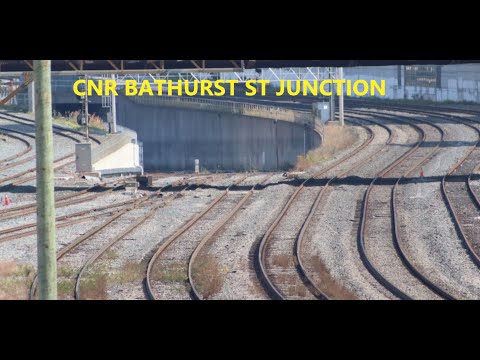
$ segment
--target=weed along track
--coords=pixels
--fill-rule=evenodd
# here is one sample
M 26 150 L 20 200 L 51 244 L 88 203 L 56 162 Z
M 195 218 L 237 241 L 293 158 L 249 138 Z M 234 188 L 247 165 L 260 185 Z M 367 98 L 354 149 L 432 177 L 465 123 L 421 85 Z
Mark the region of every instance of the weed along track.
M 190 288 L 190 294 L 192 299 L 200 300 L 206 298 L 210 298 L 218 293 L 223 284 L 223 281 L 217 260 L 213 257 L 205 253 L 202 254 L 202 250 L 206 247 L 209 241 L 213 241 L 213 239 L 222 229 L 237 213 L 242 207 L 252 196 L 257 187 L 265 184 L 272 177 L 268 174 L 260 184 L 255 184 L 243 197 L 232 210 L 221 219 L 219 223 L 204 236 L 195 249 L 188 262 L 188 280 Z
M 221 224 L 222 215 L 231 212 L 246 195 L 240 191 L 230 191 L 233 187 L 241 185 L 247 178 L 246 176 L 215 197 L 205 209 L 194 217 L 179 230 L 163 242 L 150 259 L 148 263 L 145 280 L 145 290 L 147 298 L 154 300 L 157 299 L 190 299 L 192 294 L 188 276 L 189 260 L 195 249 L 205 236 L 220 223 Z M 208 266 L 212 271 L 216 271 L 216 264 L 215 260 L 211 260 Z

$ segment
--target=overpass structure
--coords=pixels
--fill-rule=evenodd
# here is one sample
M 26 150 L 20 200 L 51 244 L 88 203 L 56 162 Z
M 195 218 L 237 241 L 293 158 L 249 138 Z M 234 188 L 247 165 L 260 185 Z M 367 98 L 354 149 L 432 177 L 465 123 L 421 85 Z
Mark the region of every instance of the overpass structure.
M 396 65 L 431 64 L 443 65 L 465 63 L 478 63 L 480 60 L 51 60 L 52 75 L 112 74 L 126 74 L 180 72 L 220 72 L 243 71 L 247 69 L 301 67 L 342 67 Z M 33 60 L 0 60 L 0 74 L 18 76 L 24 73 L 33 71 Z

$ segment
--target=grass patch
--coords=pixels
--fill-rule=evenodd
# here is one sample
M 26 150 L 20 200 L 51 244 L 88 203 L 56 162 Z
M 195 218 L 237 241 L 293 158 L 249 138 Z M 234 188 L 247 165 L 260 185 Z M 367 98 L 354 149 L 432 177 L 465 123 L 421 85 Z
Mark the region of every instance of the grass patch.
M 33 266 L 28 264 L 19 265 L 14 262 L 2 262 L 0 265 L 0 300 L 9 300 L 28 299 L 28 290 L 35 274 L 35 270 Z
M 325 142 L 318 148 L 308 152 L 306 156 L 298 156 L 296 165 L 295 166 L 295 171 L 305 171 L 315 165 L 332 158 L 338 151 L 343 150 L 352 146 L 358 138 L 358 134 L 353 127 L 347 126 L 342 127 L 337 124 L 330 123 L 325 126 L 324 135 Z
M 57 283 L 57 295 L 58 299 L 64 300 L 69 299 L 73 299 L 74 289 L 75 285 L 75 281 L 72 279 L 59 279 Z
M 119 256 L 118 251 L 112 248 L 111 248 L 105 252 L 102 256 L 102 259 L 109 260 L 114 260 L 118 259 Z
M 58 277 L 62 277 L 69 278 L 75 275 L 75 271 L 71 266 L 67 265 L 62 265 L 57 267 L 57 275 Z
M 80 114 L 80 111 L 75 111 L 69 112 L 65 115 L 59 113 L 55 113 L 53 117 L 53 123 L 59 125 L 76 130 L 79 130 L 83 128 L 83 126 L 77 123 L 77 118 Z M 102 131 L 106 131 L 106 126 L 101 117 L 95 114 L 89 114 L 89 129 L 93 129 Z
M 109 276 L 109 281 L 118 284 L 126 284 L 131 283 L 142 280 L 145 269 L 141 264 L 131 261 L 126 261 L 118 272 Z
M 327 294 L 333 298 L 337 300 L 354 300 L 358 299 L 357 296 L 332 277 L 330 273 L 318 255 L 312 257 L 312 264 L 315 271 L 320 274 L 321 280 L 320 288 Z
M 108 274 L 102 269 L 95 271 L 90 271 L 86 276 L 82 278 L 80 286 L 80 300 L 105 300 L 107 296 L 107 292 Z
M 200 294 L 206 299 L 211 299 L 214 295 L 220 291 L 223 285 L 224 280 L 220 270 L 218 261 L 212 256 L 205 256 L 198 259 L 193 265 L 192 272 L 193 280 Z
M 152 269 L 151 276 L 152 280 L 157 281 L 169 283 L 178 282 L 186 282 L 188 279 L 188 271 L 186 265 L 182 262 L 178 262 L 176 263 L 171 263 L 166 267 L 157 266 Z
M 272 257 L 272 263 L 274 266 L 281 267 L 285 268 L 285 267 L 289 266 L 291 259 L 291 257 L 286 255 L 275 255 L 273 256 Z

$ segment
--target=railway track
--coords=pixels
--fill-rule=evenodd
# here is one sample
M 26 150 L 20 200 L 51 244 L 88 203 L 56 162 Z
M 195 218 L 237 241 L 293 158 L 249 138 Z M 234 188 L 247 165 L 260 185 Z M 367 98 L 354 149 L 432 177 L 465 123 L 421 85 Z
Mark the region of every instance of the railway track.
M 395 116 L 397 120 L 404 121 L 414 127 L 421 137 L 417 143 L 411 149 L 372 180 L 365 194 L 362 209 L 362 217 L 358 240 L 358 248 L 365 265 L 376 279 L 393 294 L 401 299 L 410 300 L 413 292 L 418 298 L 436 298 L 453 299 L 453 297 L 444 290 L 421 273 L 408 258 L 399 240 L 401 238 L 399 227 L 397 223 L 398 215 L 396 204 L 396 199 L 394 195 L 398 182 L 403 178 L 426 163 L 438 150 L 444 138 L 444 131 L 436 125 L 416 118 L 416 122 L 422 122 L 429 125 L 439 133 L 430 135 L 429 142 L 438 143 L 432 148 L 423 146 L 427 140 L 427 129 L 409 121 Z M 373 258 L 368 257 L 368 245 L 370 241 L 371 252 L 381 256 Z M 390 232 L 385 232 L 386 228 L 390 228 Z M 387 185 L 393 181 L 388 179 L 393 179 L 394 184 Z M 397 256 L 402 262 L 398 261 Z M 405 268 L 410 274 L 406 273 Z
M 255 184 L 243 197 L 232 210 L 221 219 L 219 223 L 204 236 L 198 244 L 190 257 L 188 264 L 188 282 L 190 286 L 190 297 L 195 300 L 200 300 L 204 299 L 202 292 L 202 288 L 207 288 L 211 287 L 211 284 L 202 284 L 203 287 L 196 285 L 194 270 L 196 263 L 202 263 L 205 257 L 201 257 L 201 252 L 205 249 L 208 243 L 214 240 L 214 238 L 239 211 L 253 195 L 257 187 L 264 185 L 273 176 L 267 175 L 263 181 L 258 184 Z
M 35 172 L 37 168 L 33 167 L 26 170 L 18 172 L 6 177 L 0 179 L 0 184 L 3 191 L 15 186 L 21 185 L 36 179 Z M 35 121 L 30 119 L 2 112 L 0 112 L 0 119 L 31 127 L 35 127 Z M 83 137 L 83 134 L 77 131 L 53 125 L 53 133 L 79 143 L 79 139 L 70 134 L 74 134 Z M 74 163 L 74 153 L 70 153 L 53 161 L 55 165 L 54 170 L 59 170 L 68 166 Z M 35 157 L 33 156 L 26 159 L 16 161 L 0 167 L 0 171 L 1 171 L 27 163 L 27 162 L 35 159 Z M 2 127 L 1 130 L 22 135 L 34 139 L 34 135 L 24 132 L 10 129 Z M 31 144 L 28 144 L 27 151 L 18 154 L 10 160 L 14 160 L 20 157 L 32 149 Z M 100 145 L 101 141 L 95 137 L 91 137 L 91 140 Z M 2 185 L 8 182 L 8 184 Z
M 74 300 L 81 300 L 80 287 L 82 278 L 87 271 L 94 263 L 98 259 L 117 243 L 123 239 L 153 216 L 158 209 L 167 205 L 179 196 L 185 191 L 190 189 L 191 186 L 187 186 L 176 194 L 172 195 L 170 199 L 163 199 L 159 201 L 155 201 L 150 209 L 145 209 L 145 214 L 139 217 L 134 221 L 125 229 L 115 236 L 91 256 L 90 256 L 81 268 L 76 278 L 74 292 Z
M 451 169 L 442 179 L 441 183 L 442 195 L 456 227 L 457 232 L 472 261 L 480 268 L 480 236 L 478 220 L 480 219 L 480 202 L 478 197 L 472 187 L 472 180 L 475 170 L 478 166 L 478 158 L 480 154 L 480 124 L 476 121 L 455 116 L 443 114 L 438 114 L 430 110 L 421 110 L 420 112 L 424 114 L 434 115 L 449 120 L 454 120 L 474 130 L 477 135 L 477 141 L 467 152 Z M 464 112 L 479 116 L 479 112 L 469 111 Z M 465 111 L 456 110 L 460 113 Z M 452 108 L 447 110 L 454 111 Z
M 478 141 L 476 145 L 457 164 L 442 180 L 442 193 L 450 213 L 454 221 L 460 237 L 472 260 L 478 267 L 480 263 L 480 258 L 478 255 L 480 246 L 479 235 L 476 229 L 475 222 L 480 215 L 478 198 L 472 189 L 471 185 L 472 173 L 475 166 L 474 154 L 478 145 Z M 396 221 L 398 217 L 396 206 L 396 191 L 399 183 L 396 183 L 393 189 L 390 205 L 394 224 L 394 242 L 397 252 L 403 263 L 413 275 L 434 292 L 441 297 L 447 299 L 453 299 L 453 296 L 449 294 L 438 286 L 434 284 L 418 271 L 411 261 L 405 256 L 405 252 L 401 246 L 399 230 Z M 374 103 L 372 106 L 376 108 L 384 108 L 388 110 L 408 111 L 433 116 L 453 119 L 474 129 L 476 127 L 466 123 L 472 121 L 449 115 L 432 112 L 432 108 L 427 109 L 428 111 L 402 107 L 380 106 Z M 438 146 L 426 159 L 406 174 L 410 174 L 416 170 L 438 151 Z M 457 179 L 462 169 L 466 181 L 452 181 L 452 179 Z M 409 298 L 405 293 L 397 292 L 398 289 L 389 288 L 394 291 L 403 298 Z M 463 113 L 462 110 L 446 108 L 443 111 Z M 465 111 L 465 113 L 474 114 L 478 116 L 478 112 L 470 111 Z M 450 192 L 452 198 L 449 200 L 447 188 L 450 186 Z M 362 102 L 361 107 L 369 107 L 370 105 Z M 401 182 L 403 177 L 399 177 L 397 182 Z M 302 108 L 301 104 L 296 104 L 297 107 Z M 382 277 L 378 272 L 377 277 Z M 475 131 L 480 131 L 477 127 Z M 437 130 L 442 130 L 437 127 Z
M 320 299 L 336 299 L 344 297 L 349 298 L 353 298 L 351 294 L 328 275 L 326 274 L 326 270 L 318 271 L 317 268 L 321 267 L 319 259 L 314 259 L 313 253 L 306 254 L 306 242 L 312 239 L 307 239 L 307 233 L 318 210 L 320 204 L 328 195 L 336 181 L 351 175 L 355 170 L 369 162 L 372 158 L 380 153 L 393 142 L 394 137 L 391 129 L 381 123 L 371 119 L 367 120 L 358 116 L 357 119 L 362 119 L 368 123 L 377 125 L 388 133 L 388 138 L 384 144 L 372 154 L 357 162 L 352 166 L 342 169 L 339 173 L 332 175 L 317 194 L 313 204 L 296 238 L 294 246 L 295 265 L 300 276 L 309 289 L 314 294 L 322 294 L 316 297 Z M 355 118 L 355 115 L 349 113 L 348 118 Z M 360 212 L 358 212 L 356 219 L 360 219 Z
M 359 234 L 359 248 L 372 275 L 396 296 L 402 299 L 412 299 L 409 291 L 378 270 L 379 266 L 374 264 L 375 260 L 368 259 L 369 239 L 375 247 L 375 233 L 387 226 L 391 226 L 394 247 L 403 266 L 407 269 L 411 277 L 441 298 L 455 299 L 420 273 L 406 255 L 400 240 L 402 236 L 396 220 L 398 216 L 396 193 L 398 185 L 407 177 L 428 161 L 439 149 L 439 145 L 443 140 L 443 130 L 437 125 L 436 129 L 440 136 L 428 135 L 427 125 L 435 128 L 434 124 L 424 121 L 422 126 L 409 123 L 421 134 L 421 139 L 409 150 L 372 180 L 365 194 L 364 203 L 361 214 L 362 224 Z M 295 298 L 294 292 L 307 289 L 305 297 L 325 299 L 332 297 L 323 292 L 308 276 L 309 270 L 302 264 L 302 237 L 328 187 L 336 182 L 333 177 L 319 188 L 307 186 L 316 179 L 310 177 L 301 184 L 267 233 L 263 253 L 263 260 L 274 258 L 267 252 L 276 250 L 273 243 L 277 243 L 281 253 L 287 254 L 287 265 L 281 267 L 290 269 L 288 274 L 296 280 L 275 281 L 276 275 L 271 272 L 263 282 L 270 280 L 272 288 L 266 286 L 271 297 L 279 299 Z M 478 145 L 480 141 L 480 125 L 474 126 L 467 120 L 462 120 L 479 134 L 479 140 L 465 156 L 442 180 L 442 191 L 463 242 L 474 262 L 480 267 L 480 242 L 475 219 L 480 217 L 480 204 L 471 187 L 472 174 L 478 157 Z M 225 207 L 219 207 L 218 212 L 226 211 L 227 215 L 203 236 L 196 236 L 196 246 L 192 247 L 193 252 L 188 260 L 186 280 L 190 285 L 190 297 L 200 299 L 204 297 L 195 284 L 195 274 L 192 270 L 202 250 L 237 212 L 254 192 L 254 187 L 247 193 L 224 202 Z M 143 223 L 146 219 L 138 219 L 118 235 L 119 239 L 113 239 L 88 260 L 77 277 L 75 296 L 79 298 L 80 280 L 85 273 L 102 254 L 132 231 Z M 298 223 L 294 227 L 300 231 L 282 229 L 282 220 L 293 216 L 293 206 L 297 206 Z M 150 298 L 155 299 L 149 280 L 150 264 L 164 255 L 161 254 L 152 258 L 149 264 L 145 281 L 146 292 Z M 149 219 L 162 204 L 153 205 L 145 215 Z M 195 226 L 204 215 L 211 216 L 211 207 L 189 227 Z M 435 147 L 428 148 L 424 145 L 426 141 L 438 143 Z M 266 270 L 273 268 L 271 264 L 265 266 Z M 286 273 L 279 272 L 279 278 Z M 215 219 L 207 219 L 212 224 Z M 11 232 L 28 229 L 26 227 Z M 337 177 L 349 174 L 344 172 Z M 285 231 L 294 233 L 285 235 Z M 188 229 L 178 236 L 183 236 Z M 258 255 L 260 261 L 260 246 Z M 7 234 L 0 231 L 0 235 Z M 386 263 L 381 266 L 385 269 Z M 293 282 L 294 286 L 288 286 Z
M 6 120 L 12 122 L 24 125 L 35 128 L 35 120 L 1 111 L 0 112 L 0 119 Z M 56 125 L 53 125 L 53 133 L 70 139 L 76 142 L 80 142 L 78 139 L 68 134 L 68 133 L 78 135 L 83 139 L 85 136 L 82 132 L 75 130 Z M 101 144 L 101 140 L 94 136 L 89 136 L 90 140 L 97 144 Z
M 30 137 L 34 138 L 28 134 L 25 134 L 19 131 L 12 130 L 7 128 L 0 127 L 1 134 L 2 134 L 8 137 L 19 141 L 25 145 L 25 148 L 18 153 L 6 158 L 0 160 L 0 171 L 16 165 L 12 165 L 11 161 L 19 158 L 28 153 L 32 150 L 32 143 L 20 136 L 14 135 L 15 134 L 19 134 L 23 136 Z M 27 159 L 22 161 L 25 162 L 34 158 L 35 157 L 31 157 Z M 8 165 L 2 165 L 6 163 Z
M 339 166 L 359 153 L 358 151 L 340 160 L 325 170 L 306 180 L 291 197 L 279 215 L 263 237 L 258 246 L 255 259 L 257 273 L 261 282 L 272 299 L 304 298 L 307 293 L 312 294 L 314 298 L 323 299 L 328 299 L 329 295 L 322 291 L 309 275 L 300 256 L 303 239 L 306 229 L 311 221 L 321 199 L 331 182 L 337 176 L 332 176 L 323 186 L 308 188 L 308 184 L 333 169 L 338 170 Z M 361 119 L 367 123 L 375 124 L 387 130 L 389 136 L 385 144 L 374 152 L 362 159 L 356 159 L 356 162 L 345 169 L 341 169 L 343 175 L 367 162 L 385 148 L 392 140 L 391 129 L 371 120 Z M 281 228 L 281 224 L 289 225 L 288 217 L 296 214 L 298 209 L 292 208 L 293 203 L 302 208 L 299 213 L 303 214 L 296 221 L 296 226 L 286 232 Z M 369 141 L 365 143 L 363 148 L 369 145 L 373 140 L 374 133 L 368 128 L 370 136 Z M 277 259 L 273 255 L 276 249 L 272 245 L 278 244 Z M 358 120 L 349 119 L 353 122 L 358 124 Z
M 83 235 L 79 237 L 59 251 L 57 255 L 57 262 L 58 262 L 67 255 L 71 253 L 81 245 L 97 236 L 97 239 L 101 242 L 103 237 L 102 233 L 108 226 L 116 225 L 120 230 L 125 224 L 124 216 L 135 210 L 140 209 L 142 204 L 146 202 L 150 198 L 139 198 L 141 199 L 136 199 L 131 203 L 115 212 L 111 216 L 101 223 L 93 228 Z M 135 216 L 130 219 L 131 225 L 126 229 L 130 229 L 135 224 L 139 226 L 150 216 L 148 210 L 140 210 L 142 216 Z M 34 300 L 37 287 L 37 276 L 35 276 L 31 286 L 29 296 L 30 300 Z M 80 271 L 76 276 L 75 282 L 78 283 L 81 276 L 89 264 L 85 263 L 81 268 Z M 112 239 L 118 241 L 129 233 L 123 231 L 117 236 Z M 74 299 L 79 294 L 78 285 L 75 285 Z M 156 195 L 158 195 L 172 185 L 168 185 L 158 191 Z M 190 186 L 185 186 L 177 195 L 189 187 Z M 162 200 L 158 206 L 161 206 L 166 200 Z M 158 207 L 154 207 L 155 211 Z M 174 198 L 176 195 L 172 195 Z M 129 232 L 133 230 L 133 227 Z
M 442 196 L 453 221 L 462 244 L 467 251 L 471 259 L 476 266 L 480 268 L 480 236 L 478 220 L 480 219 L 480 202 L 478 197 L 472 187 L 472 180 L 475 170 L 478 166 L 478 162 L 480 139 L 480 125 L 478 120 L 469 119 L 443 113 L 439 113 L 428 107 L 420 107 L 421 110 L 408 107 L 394 107 L 389 110 L 408 111 L 433 116 L 447 120 L 453 120 L 466 126 L 474 131 L 477 135 L 477 141 L 456 164 L 452 167 L 450 171 L 442 177 L 441 184 Z M 462 113 L 466 113 L 479 116 L 479 112 L 445 108 L 441 108 L 442 111 L 446 111 Z
M 75 276 L 74 281 L 74 289 L 72 289 L 73 299 L 80 299 L 81 282 L 88 269 L 107 251 L 126 236 L 140 226 L 147 220 L 160 208 L 166 206 L 189 190 L 194 190 L 200 187 L 211 179 L 206 176 L 201 176 L 196 178 L 194 183 L 190 184 L 179 181 L 166 185 L 147 197 L 135 199 L 92 210 L 89 212 L 105 210 L 101 215 L 109 217 L 83 235 L 79 237 L 58 252 L 57 257 L 57 262 L 63 259 L 68 255 L 76 256 L 75 252 L 81 251 L 80 247 L 86 247 L 83 251 L 91 254 L 81 266 Z M 37 278 L 35 277 L 30 288 L 29 298 L 34 300 L 37 286 Z M 118 233 L 112 237 L 103 235 L 106 231 L 110 232 L 115 231 Z M 92 253 L 91 247 L 97 249 Z M 163 193 L 162 199 L 157 198 Z M 92 242 L 99 243 L 96 247 Z M 73 220 L 71 224 L 75 223 L 78 220 Z M 106 244 L 105 239 L 110 239 Z
M 195 296 L 193 292 L 190 288 L 188 275 L 189 261 L 196 248 L 209 232 L 214 230 L 221 222 L 217 221 L 223 213 L 232 213 L 245 196 L 240 192 L 234 192 L 230 190 L 247 179 L 248 175 L 244 177 L 230 186 L 211 201 L 205 209 L 191 219 L 182 227 L 164 241 L 161 244 L 148 261 L 144 282 L 145 295 L 147 299 L 156 300 L 157 298 L 158 289 L 161 288 L 166 297 L 177 298 L 190 299 Z M 174 280 L 164 280 L 170 275 L 169 272 L 175 272 L 176 276 Z

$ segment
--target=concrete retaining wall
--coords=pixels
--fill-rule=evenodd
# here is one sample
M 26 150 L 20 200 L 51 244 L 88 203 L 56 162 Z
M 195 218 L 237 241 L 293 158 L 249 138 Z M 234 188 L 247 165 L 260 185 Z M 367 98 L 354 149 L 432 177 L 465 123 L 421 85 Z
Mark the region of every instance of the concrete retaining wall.
M 118 123 L 136 131 L 139 141 L 143 142 L 143 158 L 145 170 L 176 171 L 194 171 L 194 159 L 199 159 L 201 168 L 211 170 L 259 170 L 268 171 L 289 169 L 295 162 L 298 155 L 303 154 L 304 150 L 308 151 L 320 145 L 320 136 L 310 128 L 297 124 L 255 117 L 250 117 L 234 114 L 167 107 L 140 105 L 123 96 L 117 98 L 117 111 Z

